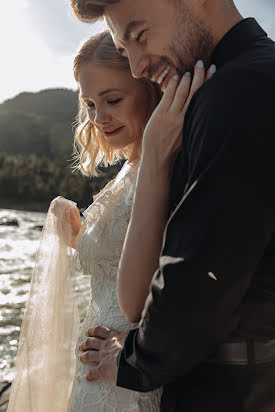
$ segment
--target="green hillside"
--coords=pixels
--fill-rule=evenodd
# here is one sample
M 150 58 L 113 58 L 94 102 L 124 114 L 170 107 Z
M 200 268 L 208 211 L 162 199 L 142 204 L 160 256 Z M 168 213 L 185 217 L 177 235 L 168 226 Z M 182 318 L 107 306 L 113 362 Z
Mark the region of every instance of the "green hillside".
M 73 147 L 73 124 L 77 113 L 78 101 L 77 93 L 67 89 L 50 89 L 34 93 L 22 93 L 0 105 L 0 207 L 22 208 L 39 210 L 46 210 L 51 200 L 56 196 L 61 195 L 77 202 L 80 207 L 85 207 L 92 202 L 92 196 L 98 192 L 118 171 L 121 165 L 117 165 L 106 169 L 102 169 L 99 177 L 93 178 L 86 178 L 79 173 L 73 173 L 72 151 Z
M 72 127 L 75 117 L 77 113 L 78 101 L 77 93 L 71 90 L 65 89 L 49 89 L 34 93 L 29 93 L 25 92 L 18 95 L 14 98 L 6 101 L 0 105 L 0 144 L 1 150 L 9 154 L 28 154 L 32 153 L 41 156 L 58 157 L 63 155 L 68 156 L 72 151 L 73 134 Z

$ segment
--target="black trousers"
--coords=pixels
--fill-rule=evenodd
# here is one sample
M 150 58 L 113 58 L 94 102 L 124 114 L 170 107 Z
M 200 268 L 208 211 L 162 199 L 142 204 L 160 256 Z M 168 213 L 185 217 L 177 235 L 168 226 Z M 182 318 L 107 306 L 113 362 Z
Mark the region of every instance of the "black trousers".
M 161 412 L 275 412 L 275 362 L 266 364 L 244 366 L 220 365 L 207 363 L 203 364 L 196 368 L 184 378 L 164 387 L 161 408 Z

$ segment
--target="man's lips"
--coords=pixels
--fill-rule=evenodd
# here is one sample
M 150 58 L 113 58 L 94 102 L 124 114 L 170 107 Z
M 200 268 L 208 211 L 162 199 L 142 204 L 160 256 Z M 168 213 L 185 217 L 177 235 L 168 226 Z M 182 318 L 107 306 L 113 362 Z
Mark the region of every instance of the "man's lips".
M 152 75 L 151 81 L 152 81 L 160 85 L 160 87 L 162 83 L 165 78 L 169 72 L 171 68 L 170 65 L 164 65 L 166 66 L 162 66 L 161 70 L 159 70 L 153 77 Z
M 165 91 L 168 84 L 170 80 L 173 76 L 175 74 L 177 74 L 177 72 L 172 72 L 170 71 L 165 77 L 162 82 L 161 86 L 160 86 L 163 93 Z
M 161 86 L 162 83 L 165 78 L 166 77 L 170 70 L 170 66 L 167 66 L 162 72 L 159 76 L 157 80 L 157 83 Z
M 120 126 L 119 128 L 102 130 L 102 131 L 104 135 L 110 137 L 108 136 L 112 136 L 120 132 L 121 130 L 124 126 Z

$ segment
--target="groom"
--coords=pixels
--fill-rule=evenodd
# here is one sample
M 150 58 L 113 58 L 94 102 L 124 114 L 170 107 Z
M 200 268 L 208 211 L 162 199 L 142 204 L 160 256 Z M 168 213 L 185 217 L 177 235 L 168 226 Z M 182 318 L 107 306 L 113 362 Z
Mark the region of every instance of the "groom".
M 116 381 L 117 385 L 138 391 L 149 391 L 163 385 L 161 411 L 196 412 L 275 412 L 275 108 L 275 45 L 254 19 L 242 19 L 232 0 L 71 0 L 74 11 L 79 18 L 86 21 L 94 21 L 104 15 L 111 31 L 118 50 L 129 59 L 134 77 L 158 78 L 168 64 L 182 74 L 193 68 L 197 60 L 203 59 L 206 65 L 215 64 L 218 72 L 194 95 L 185 118 L 182 149 L 175 164 L 171 185 L 170 218 L 164 237 L 164 244 L 159 269 L 154 276 L 139 328 L 124 335 L 100 326 L 87 331 L 89 338 L 81 345 L 83 361 L 99 363 L 97 367 L 89 372 L 88 380 L 104 377 Z

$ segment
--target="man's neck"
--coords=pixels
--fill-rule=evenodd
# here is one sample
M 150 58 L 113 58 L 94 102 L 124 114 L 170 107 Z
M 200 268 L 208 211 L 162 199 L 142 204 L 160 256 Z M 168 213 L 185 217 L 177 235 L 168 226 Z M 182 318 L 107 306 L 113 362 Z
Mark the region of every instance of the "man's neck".
M 215 2 L 215 8 L 211 2 L 206 10 L 207 16 L 208 24 L 211 29 L 215 47 L 227 33 L 238 23 L 243 19 L 242 15 L 239 12 L 235 7 L 231 8 L 224 8 L 220 6 Z

